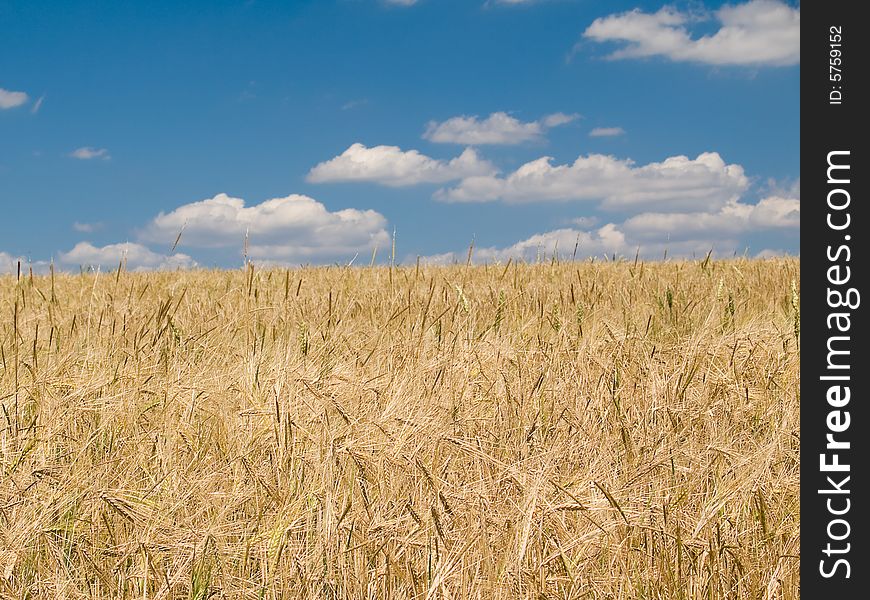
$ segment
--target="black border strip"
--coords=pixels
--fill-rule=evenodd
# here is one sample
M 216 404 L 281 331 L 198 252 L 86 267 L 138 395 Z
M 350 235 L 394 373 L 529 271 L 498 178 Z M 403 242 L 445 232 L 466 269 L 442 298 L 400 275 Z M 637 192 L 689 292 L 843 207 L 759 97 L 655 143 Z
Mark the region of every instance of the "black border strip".
M 866 345 L 866 304 L 864 277 L 868 270 L 866 233 L 870 228 L 866 192 L 868 178 L 865 125 L 868 106 L 865 81 L 870 58 L 867 51 L 868 25 L 858 17 L 864 3 L 840 0 L 802 4 L 801 129 L 801 194 L 803 211 L 801 237 L 802 338 L 801 349 L 801 588 L 805 598 L 866 598 L 870 587 L 870 535 L 866 529 L 869 485 L 866 440 L 868 431 Z

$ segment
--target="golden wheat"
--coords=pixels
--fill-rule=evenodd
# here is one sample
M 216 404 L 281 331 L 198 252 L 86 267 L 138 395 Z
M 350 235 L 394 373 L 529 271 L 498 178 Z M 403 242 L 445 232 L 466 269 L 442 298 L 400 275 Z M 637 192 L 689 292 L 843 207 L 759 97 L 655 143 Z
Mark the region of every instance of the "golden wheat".
M 712 261 L 519 264 L 439 267 L 316 268 L 137 274 L 118 272 L 0 278 L 0 402 L 0 595 L 12 598 L 597 598 L 799 598 L 799 262 L 795 259 Z

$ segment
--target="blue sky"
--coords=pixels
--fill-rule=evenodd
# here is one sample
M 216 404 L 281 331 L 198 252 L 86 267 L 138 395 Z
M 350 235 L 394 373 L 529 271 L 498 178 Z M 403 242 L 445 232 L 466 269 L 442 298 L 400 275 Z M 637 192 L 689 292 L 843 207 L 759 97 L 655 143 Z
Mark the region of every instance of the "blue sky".
M 115 266 L 123 255 L 131 268 L 239 267 L 247 238 L 248 258 L 263 264 L 369 262 L 374 249 L 385 260 L 395 231 L 398 260 L 450 261 L 463 256 L 473 238 L 477 260 L 532 259 L 553 252 L 583 255 L 670 256 L 797 253 L 799 246 L 799 6 L 773 0 L 723 3 L 560 0 L 369 0 L 166 2 L 0 2 L 0 273 L 20 259 L 42 269 L 48 261 L 76 271 L 81 265 Z

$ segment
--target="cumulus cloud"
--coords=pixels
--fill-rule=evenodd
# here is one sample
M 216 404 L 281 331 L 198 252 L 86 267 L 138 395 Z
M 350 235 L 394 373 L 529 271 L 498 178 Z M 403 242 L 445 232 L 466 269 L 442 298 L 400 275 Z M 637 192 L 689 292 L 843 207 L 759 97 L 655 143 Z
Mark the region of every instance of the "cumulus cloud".
M 736 201 L 730 201 L 717 212 L 663 213 L 644 213 L 629 218 L 623 225 L 624 230 L 637 240 L 651 240 L 667 238 L 674 240 L 683 240 L 695 238 L 720 239 L 754 231 L 773 229 L 796 228 L 800 227 L 800 200 L 773 196 L 764 198 L 756 204 L 746 204 Z
M 674 61 L 716 65 L 761 66 L 788 66 L 800 63 L 800 10 L 777 0 L 752 0 L 742 4 L 724 6 L 713 14 L 721 26 L 715 33 L 693 39 L 686 27 L 694 17 L 666 6 L 653 14 L 635 10 L 596 19 L 583 34 L 585 38 L 599 42 L 622 42 L 627 44 L 611 54 L 609 58 L 622 59 L 662 56 Z
M 14 108 L 25 104 L 29 98 L 25 92 L 16 91 L 12 91 L 0 88 L 0 110 Z
M 442 183 L 471 176 L 492 174 L 496 172 L 495 167 L 489 162 L 480 158 L 474 149 L 468 147 L 460 156 L 448 161 L 433 159 L 415 150 L 403 151 L 399 147 L 382 145 L 369 148 L 360 143 L 354 143 L 340 155 L 317 165 L 308 172 L 307 181 L 314 183 L 333 182 L 374 182 L 393 187 L 407 186 L 423 183 Z
M 576 246 L 579 256 L 591 256 L 615 253 L 623 253 L 626 249 L 625 235 L 611 222 L 596 230 L 587 231 L 570 228 L 565 228 L 537 234 L 504 248 L 491 247 L 475 248 L 473 252 L 473 260 L 480 262 L 501 262 L 511 259 L 531 262 L 541 258 L 548 258 L 555 254 L 561 257 L 572 257 Z M 466 260 L 467 254 L 462 252 L 450 252 L 421 258 L 426 264 L 449 264 Z
M 763 188 L 766 195 L 800 199 L 800 177 L 795 179 L 777 180 L 772 178 L 767 180 Z
M 438 143 L 453 143 L 472 146 L 479 145 L 514 145 L 539 140 L 547 129 L 566 124 L 578 118 L 577 114 L 554 113 L 532 122 L 522 122 L 504 112 L 496 112 L 484 119 L 480 119 L 476 116 L 463 116 L 453 117 L 443 122 L 429 121 L 423 137 L 430 141 Z
M 624 135 L 626 131 L 620 127 L 598 127 L 591 130 L 589 134 L 590 137 L 608 137 Z
M 69 154 L 70 157 L 82 160 L 100 159 L 107 160 L 111 158 L 107 150 L 105 149 L 99 149 L 91 147 L 80 147 Z
M 22 275 L 29 273 L 32 269 L 33 274 L 43 274 L 48 272 L 50 268 L 50 262 L 41 260 L 34 261 L 27 257 L 19 255 L 15 255 L 0 251 L 0 275 L 17 274 L 20 262 Z
M 17 272 L 19 261 L 23 267 L 28 262 L 25 257 L 12 255 L 5 252 L 0 252 L 0 275 L 7 274 L 12 274 Z
M 126 243 L 112 244 L 100 247 L 95 246 L 88 241 L 77 243 L 69 252 L 60 253 L 59 257 L 61 262 L 68 265 L 106 269 L 116 268 L 120 262 L 124 261 L 127 269 L 132 271 L 189 269 L 195 267 L 196 263 L 190 256 L 183 254 L 164 255 L 154 252 L 145 246 L 137 243 Z
M 634 256 L 635 252 L 645 258 L 704 256 L 710 250 L 714 256 L 729 256 L 742 250 L 740 239 L 746 233 L 792 229 L 797 230 L 800 225 L 800 200 L 769 195 L 753 205 L 732 199 L 715 212 L 703 212 L 644 213 L 630 217 L 622 223 L 609 223 L 596 229 L 598 218 L 593 216 L 579 217 L 571 220 L 572 227 L 540 233 L 506 247 L 486 247 L 474 250 L 473 259 L 479 262 L 501 262 L 511 259 L 528 261 L 546 260 L 555 255 L 560 259 L 583 258 L 606 255 Z M 433 255 L 420 259 L 429 264 L 448 264 L 465 261 L 467 255 L 463 250 Z M 781 251 L 765 250 L 757 256 L 782 255 Z
M 390 242 L 385 219 L 378 211 L 347 209 L 331 212 L 322 204 L 305 195 L 295 195 L 267 200 L 257 205 L 246 206 L 244 200 L 219 193 L 212 198 L 183 205 L 168 213 L 161 212 L 141 233 L 141 239 L 168 245 L 173 243 L 181 232 L 180 245 L 205 248 L 243 248 L 245 236 L 249 239 L 248 256 L 265 260 L 293 261 L 346 256 Z
M 594 257 L 608 257 L 612 256 L 633 258 L 636 254 L 645 259 L 702 257 L 711 251 L 714 257 L 731 256 L 744 248 L 738 238 L 725 236 L 709 237 L 704 236 L 685 239 L 671 239 L 665 236 L 648 239 L 637 238 L 617 224 L 610 223 L 596 230 L 566 228 L 536 234 L 507 247 L 486 247 L 473 250 L 472 262 L 480 263 L 504 262 L 510 259 L 532 262 L 551 259 L 554 255 L 560 260 L 583 259 Z M 467 258 L 467 250 L 420 257 L 423 264 L 443 264 L 464 263 Z
M 547 201 L 597 201 L 604 209 L 619 209 L 653 207 L 659 210 L 715 210 L 736 199 L 748 186 L 749 182 L 741 165 L 725 163 L 718 153 L 709 152 L 692 159 L 685 156 L 673 156 L 661 162 L 638 166 L 629 160 L 621 160 L 612 156 L 596 154 L 578 157 L 573 164 L 552 166 L 552 157 L 544 157 L 527 163 L 503 178 L 492 174 L 464 178 L 455 188 L 438 191 L 436 198 L 456 202 L 479 202 L 500 200 L 513 203 Z

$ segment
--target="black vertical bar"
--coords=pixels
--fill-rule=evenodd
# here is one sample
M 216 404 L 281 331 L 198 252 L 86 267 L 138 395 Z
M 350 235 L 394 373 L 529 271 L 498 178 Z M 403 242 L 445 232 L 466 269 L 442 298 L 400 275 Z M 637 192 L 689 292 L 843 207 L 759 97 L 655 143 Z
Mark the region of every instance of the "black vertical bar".
M 866 116 L 868 101 L 865 80 L 870 62 L 867 50 L 868 26 L 861 18 L 863 3 L 844 0 L 802 3 L 801 102 L 801 197 L 803 210 L 801 236 L 802 337 L 801 346 L 801 583 L 803 598 L 866 598 L 870 592 L 870 537 L 866 526 L 870 483 L 867 466 L 868 441 L 868 356 L 864 302 L 870 302 L 866 287 L 868 218 Z

